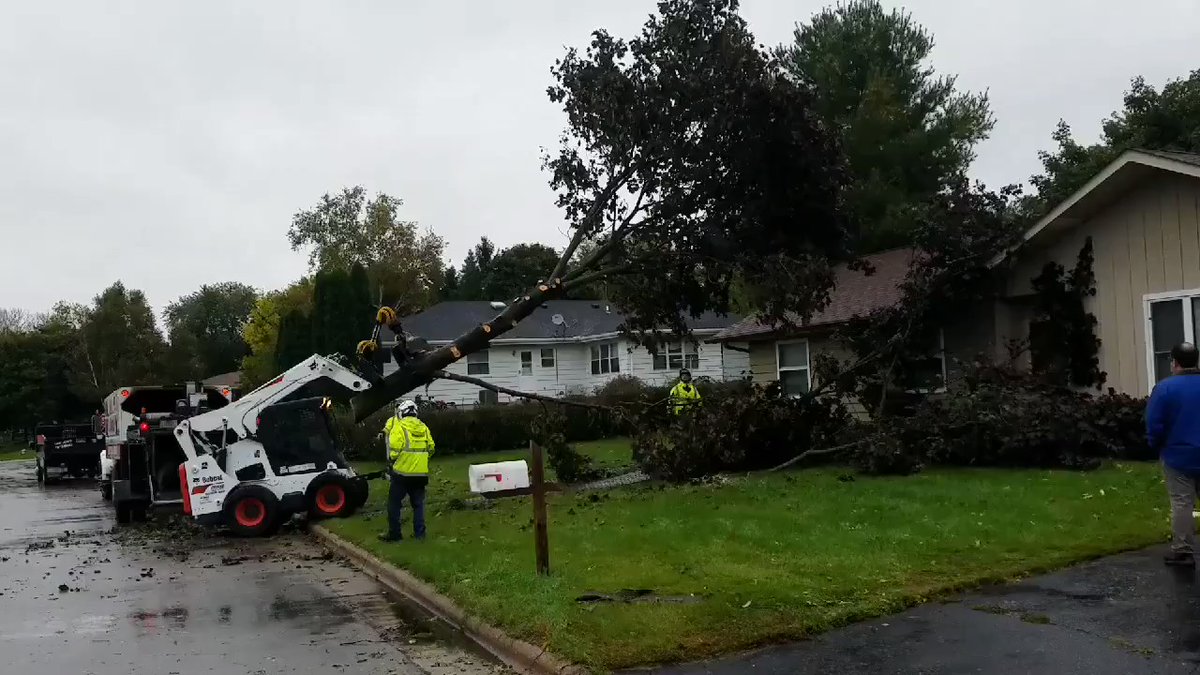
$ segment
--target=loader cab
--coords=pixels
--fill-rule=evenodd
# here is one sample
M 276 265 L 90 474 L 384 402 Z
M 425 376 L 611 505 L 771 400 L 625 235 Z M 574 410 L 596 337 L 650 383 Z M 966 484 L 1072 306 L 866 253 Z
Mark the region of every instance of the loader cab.
M 260 414 L 257 427 L 257 439 L 262 445 L 273 472 L 279 476 L 327 470 L 331 462 L 337 469 L 348 468 L 348 464 L 341 450 L 338 446 L 329 415 L 330 399 L 315 397 L 289 401 L 268 406 Z

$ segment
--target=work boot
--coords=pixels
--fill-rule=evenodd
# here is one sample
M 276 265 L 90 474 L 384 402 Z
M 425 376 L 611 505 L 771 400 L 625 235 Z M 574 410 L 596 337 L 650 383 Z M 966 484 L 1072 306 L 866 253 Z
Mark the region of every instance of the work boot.
M 383 533 L 378 536 L 378 540 L 382 542 L 388 542 L 386 543 L 397 542 L 402 541 L 402 536 L 398 535 L 394 535 L 390 533 Z
M 1164 556 L 1164 564 L 1176 567 L 1195 567 L 1195 558 L 1191 552 L 1173 551 Z

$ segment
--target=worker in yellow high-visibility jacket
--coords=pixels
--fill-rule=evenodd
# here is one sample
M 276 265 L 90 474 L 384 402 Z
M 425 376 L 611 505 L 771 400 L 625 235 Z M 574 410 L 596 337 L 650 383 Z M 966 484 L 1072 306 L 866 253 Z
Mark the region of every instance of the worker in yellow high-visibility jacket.
M 674 414 L 680 414 L 683 410 L 699 405 L 701 398 L 698 388 L 692 382 L 691 372 L 686 368 L 681 368 L 679 375 L 679 382 L 670 390 L 669 397 Z
M 413 510 L 413 525 L 415 538 L 422 541 L 426 536 L 425 513 L 425 499 L 429 470 L 429 457 L 434 453 L 435 443 L 429 429 L 417 416 L 417 405 L 409 399 L 396 406 L 395 415 L 388 420 L 383 429 L 388 451 L 390 482 L 388 505 L 388 532 L 379 536 L 382 541 L 398 541 L 402 539 L 401 520 L 404 499 L 406 495 Z

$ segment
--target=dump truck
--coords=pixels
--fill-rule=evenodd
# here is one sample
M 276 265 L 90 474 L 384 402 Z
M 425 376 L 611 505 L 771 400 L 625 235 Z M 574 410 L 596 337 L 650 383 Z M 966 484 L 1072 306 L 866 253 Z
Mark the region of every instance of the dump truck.
M 36 474 L 39 483 L 52 482 L 64 477 L 83 478 L 95 478 L 100 471 L 98 453 L 104 446 L 103 437 L 96 433 L 91 423 L 42 423 L 35 428 Z

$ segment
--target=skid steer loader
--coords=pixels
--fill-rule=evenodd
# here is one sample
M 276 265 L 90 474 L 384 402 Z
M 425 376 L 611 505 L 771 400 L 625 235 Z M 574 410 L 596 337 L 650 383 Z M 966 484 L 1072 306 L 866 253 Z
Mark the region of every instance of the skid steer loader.
M 329 416 L 332 398 L 343 399 L 370 388 L 367 378 L 327 357 L 314 355 L 257 389 L 226 406 L 180 421 L 173 431 L 186 459 L 178 468 L 184 511 L 204 525 L 226 525 L 238 536 L 268 536 L 293 515 L 305 512 L 313 519 L 349 516 L 366 501 L 368 490 L 366 479 L 352 471 L 336 441 Z

